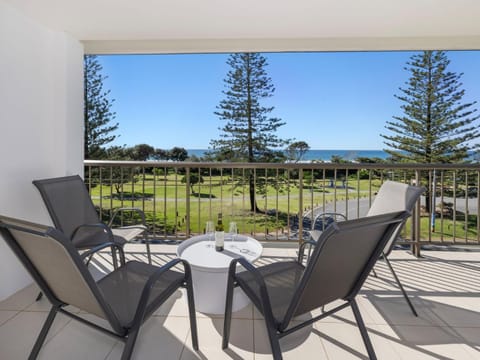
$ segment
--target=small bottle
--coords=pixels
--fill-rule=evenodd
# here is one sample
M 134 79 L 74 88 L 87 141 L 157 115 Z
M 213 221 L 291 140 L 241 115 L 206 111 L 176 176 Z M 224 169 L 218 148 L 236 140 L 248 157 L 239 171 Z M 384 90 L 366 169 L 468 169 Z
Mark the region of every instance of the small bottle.
M 218 219 L 217 224 L 215 230 L 215 247 L 216 251 L 223 251 L 224 249 L 224 228 L 222 219 L 222 215 L 220 212 L 218 215 Z

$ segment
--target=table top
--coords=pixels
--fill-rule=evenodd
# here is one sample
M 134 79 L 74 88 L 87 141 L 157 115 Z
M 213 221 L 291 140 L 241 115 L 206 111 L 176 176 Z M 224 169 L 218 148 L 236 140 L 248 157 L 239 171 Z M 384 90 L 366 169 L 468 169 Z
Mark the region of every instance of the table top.
M 212 237 L 205 235 L 195 236 L 182 242 L 177 249 L 177 255 L 181 258 L 187 260 L 194 269 L 213 272 L 224 272 L 229 266 L 232 259 L 240 257 L 244 257 L 250 262 L 256 261 L 261 255 L 263 248 L 261 244 L 253 238 L 242 235 L 235 235 L 233 241 L 231 234 L 225 234 L 224 250 L 219 252 L 215 250 L 215 242 Z

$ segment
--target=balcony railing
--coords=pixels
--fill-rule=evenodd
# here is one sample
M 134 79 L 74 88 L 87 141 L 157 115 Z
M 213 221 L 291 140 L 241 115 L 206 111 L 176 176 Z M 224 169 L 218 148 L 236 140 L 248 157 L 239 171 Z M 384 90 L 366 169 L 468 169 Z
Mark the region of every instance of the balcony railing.
M 103 219 L 108 219 L 115 208 L 130 206 L 138 207 L 145 211 L 152 236 L 157 239 L 169 239 L 182 240 L 194 234 L 202 233 L 207 220 L 216 220 L 220 212 L 225 223 L 236 221 L 240 232 L 249 234 L 263 241 L 301 241 L 306 235 L 305 230 L 309 230 L 319 214 L 326 212 L 342 212 L 350 219 L 363 216 L 367 211 L 378 189 L 386 179 L 424 186 L 427 190 L 416 208 L 403 233 L 404 243 L 411 244 L 418 255 L 421 244 L 456 244 L 467 245 L 480 243 L 479 208 L 480 171 L 478 165 L 462 165 L 440 164 L 436 165 L 400 164 L 270 163 L 139 162 L 127 161 L 98 161 L 86 160 L 85 165 L 85 181 Z

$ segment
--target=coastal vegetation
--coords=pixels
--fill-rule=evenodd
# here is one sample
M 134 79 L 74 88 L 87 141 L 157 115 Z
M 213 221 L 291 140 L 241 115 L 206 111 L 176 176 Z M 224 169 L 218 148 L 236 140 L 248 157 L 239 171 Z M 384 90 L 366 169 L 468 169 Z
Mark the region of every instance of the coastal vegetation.
M 365 197 L 371 200 L 383 180 L 395 177 L 381 171 L 333 169 L 304 171 L 300 176 L 299 170 L 251 169 L 237 169 L 149 168 L 132 168 L 110 167 L 103 176 L 100 168 L 94 167 L 85 172 L 91 195 L 105 221 L 113 209 L 123 206 L 138 206 L 146 211 L 149 225 L 154 231 L 173 237 L 187 232 L 200 233 L 206 221 L 214 219 L 218 213 L 222 213 L 225 221 L 236 220 L 242 232 L 287 235 L 296 216 L 335 201 L 340 202 Z M 111 110 L 113 100 L 102 84 L 106 77 L 100 73 L 102 69 L 95 56 L 85 56 L 85 159 L 146 161 L 150 160 L 182 162 L 186 161 L 269 163 L 299 162 L 310 148 L 306 142 L 278 137 L 277 130 L 286 123 L 279 118 L 270 116 L 273 110 L 267 100 L 274 95 L 274 85 L 266 70 L 266 57 L 257 53 L 239 53 L 230 55 L 228 62 L 230 69 L 225 78 L 224 99 L 219 102 L 215 113 L 222 125 L 220 138 L 211 140 L 209 151 L 202 157 L 190 156 L 185 148 L 177 146 L 169 150 L 157 148 L 145 143 L 130 146 L 107 146 L 117 137 L 118 123 L 114 123 L 115 115 Z M 450 163 L 467 161 L 467 156 L 479 148 L 473 141 L 480 137 L 478 117 L 474 108 L 475 102 L 461 102 L 465 92 L 461 87 L 460 76 L 448 70 L 449 61 L 444 51 L 423 51 L 415 54 L 407 65 L 411 76 L 399 96 L 403 115 L 386 122 L 387 133 L 383 134 L 390 159 L 362 157 L 351 159 L 334 155 L 329 161 L 335 164 L 354 162 L 369 164 L 417 162 L 422 163 Z M 429 236 L 430 214 L 437 212 L 442 219 L 441 228 L 433 237 L 478 237 L 477 217 L 455 210 L 447 203 L 437 204 L 429 202 L 435 189 L 427 188 L 425 206 L 422 210 L 422 236 Z M 453 188 L 453 196 L 461 197 L 471 187 L 478 192 L 478 184 L 471 184 L 467 178 L 460 186 L 458 179 L 443 181 L 445 195 Z M 424 173 L 419 185 L 430 185 L 434 182 Z

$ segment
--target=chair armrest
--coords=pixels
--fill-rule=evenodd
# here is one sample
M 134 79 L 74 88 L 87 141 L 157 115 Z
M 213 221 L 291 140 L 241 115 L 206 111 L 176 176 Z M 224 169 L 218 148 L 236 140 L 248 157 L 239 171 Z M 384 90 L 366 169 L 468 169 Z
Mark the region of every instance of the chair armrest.
M 312 224 L 312 230 L 314 230 L 315 222 L 316 224 L 317 219 L 322 218 L 324 219 L 328 217 L 333 218 L 333 222 L 337 222 L 337 219 L 335 218 L 339 217 L 342 218 L 343 221 L 347 220 L 347 218 L 344 214 L 340 213 L 332 212 L 324 212 L 326 213 L 321 213 L 315 216 L 314 220 Z
M 342 213 L 331 212 L 327 212 L 320 215 L 333 216 L 338 216 L 342 218 L 344 219 L 342 220 L 347 220 L 347 217 Z
M 185 260 L 177 258 L 169 262 L 156 270 L 148 279 L 143 289 L 137 308 L 132 325 L 133 327 L 141 325 L 143 321 L 147 308 L 148 301 L 150 297 L 151 290 L 155 283 L 164 273 L 180 263 L 184 266 L 185 279 L 191 278 L 191 271 L 189 263 Z
M 113 222 L 116 216 L 121 212 L 127 211 L 136 212 L 140 215 L 142 225 L 146 226 L 146 220 L 144 211 L 141 210 L 141 209 L 133 207 L 123 207 L 125 208 L 120 208 L 114 211 L 114 212 L 108 224 L 109 227 L 112 227 Z
M 261 303 L 263 310 L 263 314 L 266 319 L 270 324 L 274 324 L 275 322 L 272 311 L 272 308 L 267 289 L 264 279 L 260 273 L 249 261 L 242 257 L 231 260 L 229 268 L 229 278 L 235 279 L 236 271 L 236 266 L 238 262 L 244 267 L 246 271 L 250 272 L 253 276 L 253 278 L 258 285 L 260 290 Z
M 119 252 L 123 260 L 122 265 L 125 261 L 124 260 L 124 250 L 122 246 L 114 242 L 106 242 L 104 243 L 99 245 L 90 249 L 89 249 L 81 254 L 81 258 L 86 258 L 86 257 L 108 247 L 112 248 L 112 247 L 116 248 Z

